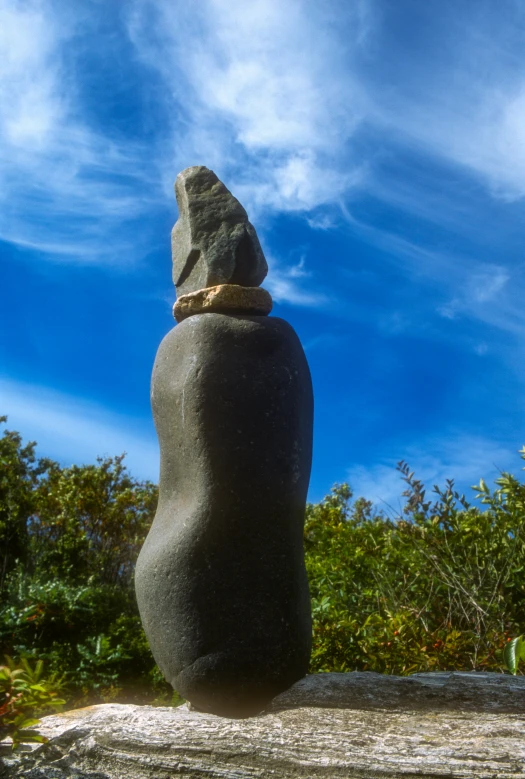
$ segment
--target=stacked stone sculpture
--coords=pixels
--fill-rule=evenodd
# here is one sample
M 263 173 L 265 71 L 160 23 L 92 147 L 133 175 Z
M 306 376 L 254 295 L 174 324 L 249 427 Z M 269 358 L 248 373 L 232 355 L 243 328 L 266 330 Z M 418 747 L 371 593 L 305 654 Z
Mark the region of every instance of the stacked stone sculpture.
M 258 713 L 268 702 L 307 673 L 311 644 L 311 612 L 303 549 L 304 510 L 311 465 L 313 401 L 309 369 L 299 339 L 287 321 L 268 316 L 272 305 L 270 294 L 258 286 L 266 276 L 267 265 L 255 231 L 243 207 L 210 169 L 199 166 L 180 172 L 175 187 L 180 216 L 172 232 L 173 277 L 178 297 L 173 310 L 178 323 L 159 346 L 152 377 L 151 402 L 160 445 L 161 461 L 158 510 L 137 562 L 135 581 L 140 615 L 156 662 L 171 685 L 198 710 L 225 716 L 244 717 Z

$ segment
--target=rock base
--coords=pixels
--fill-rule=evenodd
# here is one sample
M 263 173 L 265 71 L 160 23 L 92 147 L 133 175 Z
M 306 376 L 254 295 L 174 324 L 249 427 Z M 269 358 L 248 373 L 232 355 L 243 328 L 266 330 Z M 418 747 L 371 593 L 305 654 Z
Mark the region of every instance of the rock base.
M 525 777 L 525 678 L 501 674 L 465 673 L 420 674 L 405 678 L 366 673 L 322 674 L 307 677 L 279 696 L 262 715 L 240 721 L 192 711 L 185 705 L 175 709 L 106 704 L 43 718 L 40 731 L 49 738 L 48 744 L 28 746 L 26 754 L 4 754 L 0 776 L 33 779 L 166 779 L 176 777 L 239 779 L 304 777 L 308 779 L 361 778 L 442 777 L 468 779 L 514 779 Z

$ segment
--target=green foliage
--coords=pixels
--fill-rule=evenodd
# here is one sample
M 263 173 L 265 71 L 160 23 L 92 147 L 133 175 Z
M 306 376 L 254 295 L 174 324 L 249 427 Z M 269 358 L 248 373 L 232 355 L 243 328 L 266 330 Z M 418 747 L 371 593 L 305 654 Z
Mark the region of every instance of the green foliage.
M 23 446 L 21 437 L 17 432 L 5 431 L 0 439 L 0 596 L 3 590 L 8 573 L 21 561 L 28 560 L 29 540 L 27 526 L 28 520 L 34 511 L 35 503 L 35 491 L 41 477 L 49 466 L 50 461 L 41 458 L 37 463 L 34 452 L 36 444 L 31 442 Z M 0 416 L 0 423 L 5 423 L 8 417 Z
M 134 563 L 152 519 L 157 500 L 157 488 L 149 482 L 140 483 L 130 477 L 123 463 L 124 455 L 112 458 L 99 458 L 97 465 L 61 468 L 55 463 L 49 466 L 44 480 L 39 484 L 36 496 L 37 512 L 31 516 L 29 526 L 32 548 L 40 568 L 45 568 L 47 573 L 67 578 L 69 582 L 84 583 L 91 577 L 100 585 L 130 584 Z
M 449 480 L 444 490 L 434 486 L 435 500 L 427 500 L 424 487 L 403 461 L 397 465 L 405 485 L 403 515 L 387 516 L 362 497 L 355 500 L 348 485 L 339 485 L 321 502 L 307 507 L 304 539 L 314 622 L 311 672 L 367 670 L 399 674 L 430 670 L 507 670 L 517 674 L 520 659 L 525 659 L 524 565 L 525 555 L 525 485 L 509 474 L 501 474 L 492 493 L 483 480 L 474 489 L 482 507 L 471 506 Z M 34 443 L 23 445 L 19 433 L 6 431 L 0 441 L 0 651 L 17 659 L 0 668 L 0 722 L 18 741 L 31 735 L 31 719 L 58 704 L 58 688 L 67 684 L 68 706 L 112 700 L 178 705 L 182 701 L 168 686 L 153 661 L 137 611 L 132 578 L 136 559 L 155 513 L 157 486 L 131 478 L 121 457 L 99 459 L 96 465 L 63 467 L 47 459 L 36 459 Z M 49 675 L 42 683 L 42 661 Z
M 47 740 L 33 728 L 39 723 L 37 716 L 51 713 L 65 704 L 65 700 L 58 696 L 64 688 L 64 681 L 55 674 L 47 677 L 43 677 L 43 662 L 39 660 L 33 668 L 25 658 L 17 665 L 11 657 L 5 656 L 6 665 L 0 667 L 0 741 L 7 736 L 11 737 L 14 749 L 19 743 L 36 742 L 43 742 Z
M 506 667 L 512 675 L 516 675 L 520 659 L 521 660 L 525 660 L 525 636 L 520 636 L 514 638 L 508 642 L 503 651 L 503 659 Z
M 73 701 L 85 703 L 118 698 L 132 700 L 157 696 L 167 685 L 152 686 L 151 673 L 155 666 L 138 616 L 132 578 L 135 561 L 153 518 L 157 499 L 157 487 L 149 482 L 138 482 L 129 475 L 123 463 L 123 456 L 101 459 L 94 465 L 64 468 L 49 460 L 36 460 L 34 443 L 23 447 L 18 433 L 4 432 L 3 444 L 6 489 L 0 495 L 0 532 L 11 539 L 0 601 L 0 651 L 22 659 L 44 660 L 50 673 L 64 672 Z
M 424 487 L 402 461 L 398 466 L 406 485 L 404 515 L 393 519 L 374 512 L 371 504 L 361 498 L 351 503 L 352 494 L 347 485 L 337 487 L 320 504 L 308 507 L 305 534 L 306 558 L 313 604 L 314 638 L 311 671 L 373 670 L 384 673 L 408 674 L 419 671 L 457 669 L 502 670 L 501 653 L 511 636 L 525 629 L 523 562 L 525 555 L 525 486 L 510 474 L 502 474 L 492 494 L 483 481 L 475 489 L 487 510 L 476 509 L 455 491 L 451 480 L 444 491 L 435 486 L 436 502 L 426 500 Z
M 130 655 L 126 653 L 125 647 L 121 644 L 115 644 L 110 637 L 103 635 L 95 637 L 88 637 L 85 644 L 77 644 L 76 648 L 80 658 L 76 673 L 76 681 L 84 688 L 91 689 L 96 691 L 116 689 L 123 661 L 130 659 Z

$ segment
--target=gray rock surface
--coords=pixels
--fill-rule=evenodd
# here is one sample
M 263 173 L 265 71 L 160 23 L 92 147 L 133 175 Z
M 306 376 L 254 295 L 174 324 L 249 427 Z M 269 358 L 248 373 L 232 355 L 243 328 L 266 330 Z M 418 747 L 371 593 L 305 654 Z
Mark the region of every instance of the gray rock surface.
M 290 325 L 279 318 L 202 313 L 188 317 L 166 336 L 158 351 L 152 379 L 152 406 L 160 445 L 161 461 L 158 510 L 137 562 L 135 581 L 141 618 L 156 661 L 169 683 L 201 710 L 242 717 L 260 711 L 267 702 L 307 673 L 311 642 L 311 615 L 303 546 L 304 511 L 311 464 L 313 399 L 309 370 L 300 342 Z
M 243 207 L 211 170 L 203 166 L 195 166 L 186 169 L 177 176 L 175 190 L 180 216 L 172 231 L 173 282 L 177 289 L 177 295 L 184 295 L 203 288 L 223 284 L 234 284 L 244 286 L 258 286 L 267 275 L 267 264 L 256 233 Z
M 525 714 L 525 677 L 505 674 L 474 672 L 453 672 L 419 673 L 404 677 L 366 672 L 330 673 L 310 675 L 295 684 L 272 701 L 266 711 L 313 706 L 327 708 L 368 709 L 367 708 L 422 710 L 433 711 L 456 710 L 476 712 L 501 712 Z
M 422 674 L 404 678 L 352 673 L 311 675 L 277 698 L 264 714 L 244 720 L 232 720 L 188 710 L 186 705 L 173 709 L 110 704 L 83 709 L 45 718 L 39 730 L 50 739 L 49 744 L 29 746 L 27 755 L 11 755 L 5 750 L 0 773 L 2 779 L 17 777 L 25 779 L 169 779 L 176 776 L 209 779 L 287 779 L 298 776 L 307 779 L 406 779 L 410 777 L 460 779 L 525 779 L 525 679 L 496 674 Z

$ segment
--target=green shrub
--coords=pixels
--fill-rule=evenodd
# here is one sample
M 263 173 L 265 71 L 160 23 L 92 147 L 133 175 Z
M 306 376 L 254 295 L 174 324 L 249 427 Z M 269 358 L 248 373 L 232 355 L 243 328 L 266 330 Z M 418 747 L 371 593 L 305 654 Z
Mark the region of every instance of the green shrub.
M 398 468 L 405 485 L 405 505 L 401 516 L 387 516 L 362 497 L 355 500 L 348 485 L 337 485 L 323 501 L 308 505 L 304 533 L 306 562 L 313 606 L 313 651 L 310 672 L 369 670 L 396 675 L 428 670 L 519 670 L 520 640 L 510 638 L 525 635 L 525 485 L 509 474 L 501 474 L 492 493 L 483 481 L 474 488 L 481 507 L 472 506 L 447 482 L 445 489 L 434 487 L 434 502 L 426 498 L 425 488 L 402 461 Z M 11 732 L 25 729 L 15 719 L 14 701 L 22 701 L 12 684 L 28 685 L 27 677 L 44 661 L 51 687 L 63 676 L 69 706 L 112 700 L 176 705 L 180 702 L 155 665 L 137 611 L 132 578 L 135 561 L 155 513 L 157 489 L 152 483 L 135 481 L 127 472 L 122 457 L 99 459 L 96 465 L 63 468 L 50 460 L 36 459 L 34 444 L 23 445 L 18 433 L 6 431 L 0 440 L 0 651 L 17 658 L 1 672 L 13 689 L 4 700 L 3 728 L 9 715 Z M 31 706 L 15 713 L 31 719 Z
M 124 467 L 123 456 L 98 460 L 97 465 L 62 467 L 49 460 L 36 460 L 34 443 L 23 447 L 19 434 L 6 431 L 0 441 L 0 550 L 2 539 L 10 543 L 4 578 L 0 577 L 0 651 L 33 662 L 43 659 L 50 672 L 64 673 L 73 703 L 88 703 L 120 697 L 124 700 L 142 700 L 163 694 L 167 685 L 152 686 L 151 673 L 155 666 L 139 619 L 133 587 L 134 564 L 154 515 L 158 488 L 151 483 L 134 480 Z
M 502 651 L 511 636 L 525 629 L 523 562 L 525 555 L 525 486 L 510 474 L 502 474 L 492 494 L 483 481 L 474 488 L 487 510 L 476 509 L 455 491 L 451 480 L 444 491 L 435 486 L 436 502 L 426 501 L 424 488 L 402 461 L 398 467 L 407 486 L 404 495 L 406 502 L 403 515 L 392 519 L 374 511 L 370 502 L 360 499 L 351 504 L 352 492 L 347 485 L 338 486 L 321 503 L 308 507 L 305 534 L 306 558 L 312 596 L 314 625 L 314 643 L 311 672 L 365 670 L 401 674 L 432 670 L 503 670 Z
M 43 661 L 38 661 L 33 669 L 28 661 L 24 659 L 17 665 L 10 656 L 6 656 L 6 665 L 0 667 L 0 741 L 7 736 L 11 737 L 14 749 L 19 743 L 36 742 L 45 742 L 45 738 L 33 729 L 39 723 L 38 716 L 48 714 L 61 708 L 66 701 L 58 695 L 64 690 L 64 680 L 54 675 L 43 677 Z

